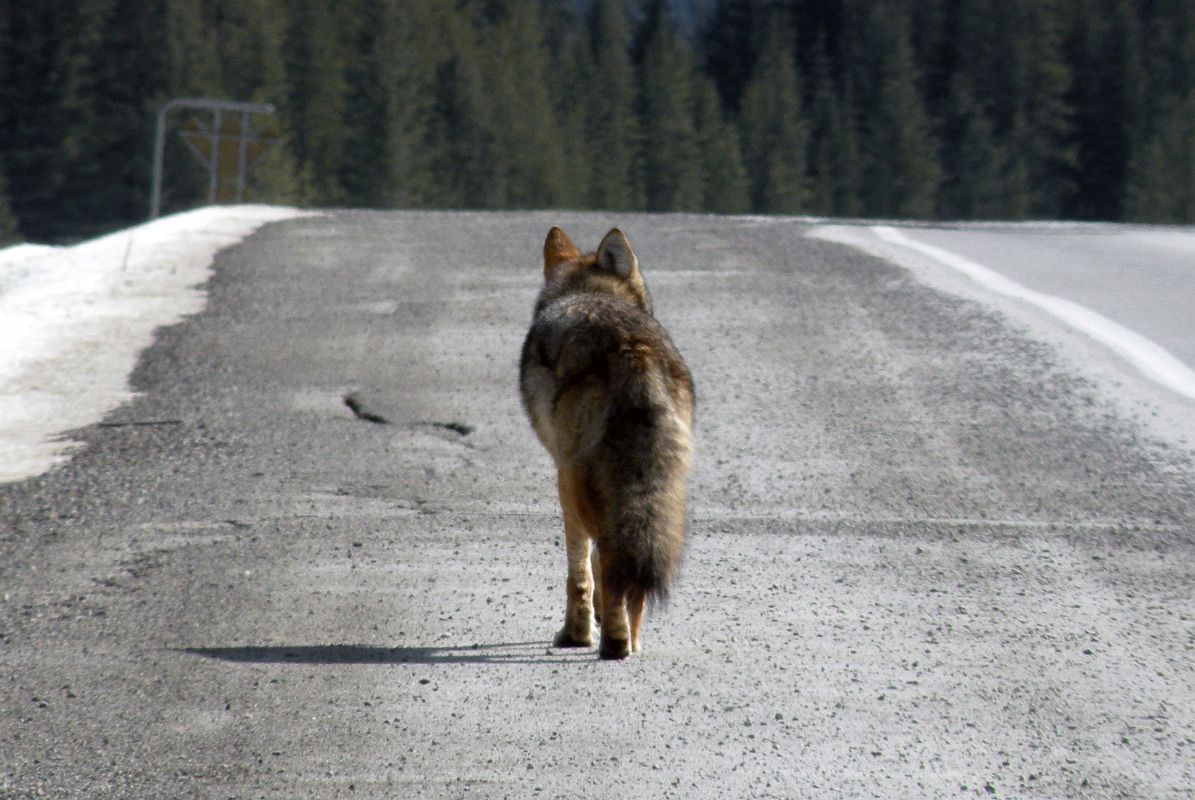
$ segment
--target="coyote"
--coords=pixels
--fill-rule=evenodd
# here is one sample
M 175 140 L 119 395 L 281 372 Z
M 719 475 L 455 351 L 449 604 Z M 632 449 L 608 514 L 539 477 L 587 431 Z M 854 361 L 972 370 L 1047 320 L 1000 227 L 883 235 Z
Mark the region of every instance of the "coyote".
M 601 624 L 600 658 L 620 659 L 640 650 L 640 630 L 647 597 L 663 598 L 679 566 L 686 526 L 686 478 L 691 461 L 694 391 L 691 374 L 663 327 L 656 321 L 635 253 L 623 233 L 615 228 L 604 237 L 595 253 L 583 254 L 561 229 L 553 226 L 544 244 L 544 283 L 522 351 L 520 374 L 521 399 L 537 436 L 556 463 L 568 562 L 565 623 L 553 641 L 556 647 L 591 647 L 595 604 Z

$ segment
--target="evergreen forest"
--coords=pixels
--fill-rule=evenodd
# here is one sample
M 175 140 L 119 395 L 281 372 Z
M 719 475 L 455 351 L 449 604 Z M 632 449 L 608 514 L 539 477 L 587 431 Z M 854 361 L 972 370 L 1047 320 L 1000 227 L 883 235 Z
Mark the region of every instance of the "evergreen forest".
M 306 206 L 503 209 L 552 208 L 961 219 L 1059 219 L 1195 223 L 1195 2 L 1188 0 L 610 0 L 0 0 L 0 241 L 73 241 L 141 221 L 147 216 L 155 114 L 170 97 L 210 97 L 273 103 L 278 113 L 253 123 L 279 140 L 252 170 L 246 200 Z M 168 140 L 164 212 L 203 204 L 206 173 L 177 135 L 181 112 Z

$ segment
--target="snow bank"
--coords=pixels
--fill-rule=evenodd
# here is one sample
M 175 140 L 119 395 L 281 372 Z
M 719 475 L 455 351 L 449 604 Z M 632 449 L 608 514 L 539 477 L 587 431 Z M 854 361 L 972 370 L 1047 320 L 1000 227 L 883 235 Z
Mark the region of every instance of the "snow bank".
M 263 224 L 302 214 L 292 209 L 258 206 L 215 206 L 160 219 L 68 248 L 22 245 L 0 251 L 0 483 L 38 475 L 66 459 L 75 444 L 62 438 L 63 432 L 98 422 L 110 411 L 134 396 L 127 382 L 141 351 L 152 343 L 154 330 L 202 310 L 206 296 L 201 286 L 209 278 L 215 253 L 242 240 Z

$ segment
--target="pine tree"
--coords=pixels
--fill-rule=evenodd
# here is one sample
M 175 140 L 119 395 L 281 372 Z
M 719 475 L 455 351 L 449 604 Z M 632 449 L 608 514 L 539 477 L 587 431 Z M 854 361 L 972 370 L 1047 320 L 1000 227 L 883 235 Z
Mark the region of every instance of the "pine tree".
M 819 82 L 814 94 L 810 151 L 810 178 L 811 194 L 809 207 L 814 213 L 841 216 L 856 216 L 860 211 L 860 193 L 861 170 L 859 147 L 850 92 L 840 98 L 829 77 L 825 76 Z
M 764 213 L 797 213 L 803 210 L 806 197 L 806 161 L 807 139 L 800 101 L 801 94 L 790 48 L 791 38 L 783 25 L 770 25 L 752 77 L 744 89 L 740 122 L 742 132 L 744 160 L 749 176 L 751 201 L 754 210 Z
M 168 46 L 166 61 L 169 71 L 167 82 L 171 96 L 222 96 L 224 92 L 222 84 L 217 31 L 211 11 L 202 0 L 173 0 L 166 5 L 166 39 Z
M 486 93 L 494 145 L 493 154 L 501 173 L 499 183 L 504 189 L 496 201 L 502 208 L 540 208 L 560 205 L 565 193 L 561 140 L 555 118 L 555 110 L 547 90 L 549 61 L 541 26 L 539 0 L 507 0 L 502 18 L 487 33 L 488 46 L 485 50 L 488 85 Z
M 866 213 L 873 215 L 928 218 L 934 213 L 939 172 L 936 150 L 917 85 L 912 51 L 907 34 L 905 19 L 882 5 L 876 5 L 869 16 L 867 31 L 874 53 L 874 73 L 868 77 L 873 93 L 865 107 L 869 109 L 863 142 L 864 162 L 864 204 Z
M 958 160 L 960 120 L 972 119 L 984 129 L 981 135 L 992 140 L 981 149 L 991 150 L 998 166 L 1000 196 L 991 198 L 990 213 L 1002 216 L 1057 216 L 1061 198 L 1071 193 L 1069 182 L 1074 171 L 1070 107 L 1066 99 L 1071 76 L 1061 48 L 1064 23 L 1059 0 L 1012 0 L 998 5 L 982 0 L 944 0 L 938 17 L 940 26 L 932 50 L 917 62 L 927 70 L 924 82 L 929 110 L 947 162 Z M 958 176 L 951 174 L 955 166 L 947 163 L 945 178 L 956 198 L 943 201 L 943 209 L 956 201 Z M 955 108 L 960 82 L 967 87 L 967 108 Z M 914 30 L 936 14 L 928 11 L 915 18 Z
M 755 0 L 717 0 L 703 37 L 703 50 L 706 70 L 714 79 L 723 107 L 732 113 L 738 114 L 745 87 L 754 73 L 765 26 L 763 21 L 765 5 Z
M 444 16 L 445 58 L 437 64 L 433 87 L 432 122 L 429 131 L 428 145 L 432 161 L 431 171 L 437 178 L 429 193 L 428 204 L 441 207 L 470 208 L 495 208 L 505 191 L 494 155 L 492 126 L 486 112 L 492 107 L 486 96 L 476 32 L 471 21 L 459 14 Z
M 701 171 L 701 210 L 724 214 L 739 214 L 751 210 L 747 177 L 736 130 L 723 114 L 720 100 L 711 80 L 698 76 L 697 81 L 694 128 Z
M 826 51 L 825 40 L 817 44 L 818 57 L 813 61 L 813 75 L 814 85 L 810 116 L 809 159 L 810 190 L 809 210 L 818 214 L 829 215 L 835 213 L 835 195 L 838 190 L 838 176 L 834 174 L 834 167 L 843 139 L 845 119 L 842 111 Z
M 225 95 L 233 99 L 273 104 L 279 110 L 272 116 L 254 118 L 255 131 L 274 138 L 275 142 L 249 171 L 246 199 L 285 204 L 304 204 L 311 201 L 310 188 L 302 186 L 292 140 L 285 135 L 286 103 L 288 96 L 288 81 L 284 56 L 287 25 L 282 0 L 215 0 L 212 10 L 219 49 L 221 80 Z
M 1071 75 L 1062 53 L 1062 20 L 1058 0 L 1020 0 L 1013 10 L 1016 37 L 1011 49 L 1012 81 L 1006 89 L 1014 95 L 1014 111 L 1008 130 L 1009 147 L 1023 164 L 1026 184 L 1025 211 L 1029 216 L 1052 218 L 1060 214 L 1065 197 L 1073 191 L 1071 184 L 1076 154 L 1072 145 L 1071 108 L 1066 98 L 1071 88 Z M 1016 216 L 1017 199 L 1014 193 L 1009 214 Z
M 167 72 L 157 108 L 148 109 L 155 114 L 163 102 L 176 97 L 228 97 L 222 85 L 217 29 L 212 11 L 202 0 L 179 0 L 165 4 L 165 41 L 167 46 L 162 63 Z M 209 191 L 209 172 L 177 136 L 171 135 L 179 125 L 202 119 L 203 124 L 210 125 L 210 113 L 176 112 L 168 120 L 163 180 L 163 213 L 169 213 L 205 202 Z
M 572 208 L 583 208 L 589 205 L 591 194 L 590 184 L 591 172 L 588 124 L 588 111 L 586 104 L 576 99 L 585 98 L 593 79 L 593 69 L 586 31 L 577 18 L 570 13 L 563 12 L 552 17 L 558 24 L 548 30 L 548 47 L 551 75 L 555 76 L 550 94 L 554 105 L 554 114 L 560 138 L 561 162 L 561 176 L 564 189 L 561 205 Z
M 1135 153 L 1130 169 L 1129 181 L 1126 199 L 1126 218 L 1133 221 L 1163 223 L 1178 222 L 1176 196 L 1171 163 L 1169 155 L 1171 136 L 1159 129 L 1146 144 Z
M 1156 124 L 1157 129 L 1153 135 L 1136 153 L 1131 165 L 1126 203 L 1127 217 L 1138 221 L 1169 223 L 1195 223 L 1195 88 L 1181 101 L 1176 103 Z
M 593 62 L 586 102 L 589 124 L 590 203 L 592 207 L 613 210 L 634 210 L 643 207 L 642 194 L 637 172 L 636 155 L 638 151 L 639 133 L 635 111 L 635 86 L 633 70 L 629 55 L 629 34 L 625 11 L 620 0 L 594 0 L 590 20 L 590 50 Z
M 1074 193 L 1064 202 L 1064 210 L 1074 218 L 1113 221 L 1121 219 L 1130 161 L 1134 148 L 1145 146 L 1146 134 L 1143 128 L 1146 106 L 1144 102 L 1144 82 L 1139 25 L 1130 0 L 1090 0 L 1077 9 L 1073 25 L 1070 49 L 1075 78 L 1070 98 L 1075 110 L 1076 155 Z
M 984 109 L 976 100 L 974 90 L 966 73 L 957 73 L 952 83 L 950 100 L 948 104 L 949 115 L 942 123 L 943 146 L 942 150 L 943 178 L 937 208 L 941 216 L 960 219 L 991 218 L 998 216 L 1005 187 L 1001 179 L 1003 159 L 993 128 Z
M 858 130 L 856 97 L 853 82 L 848 82 L 843 92 L 837 115 L 837 144 L 834 149 L 830 169 L 835 189 L 832 210 L 837 216 L 858 216 L 862 211 L 862 184 L 864 167 Z
M 1175 211 L 1174 220 L 1179 223 L 1190 224 L 1195 223 L 1195 85 L 1184 100 L 1178 107 L 1173 117 L 1175 146 L 1176 192 L 1179 201 Z
M 342 128 L 347 103 L 346 56 L 343 35 L 344 11 L 331 0 L 294 0 L 290 6 L 284 49 L 288 86 L 286 112 L 283 118 L 298 164 L 299 171 L 317 203 L 335 205 L 344 203 L 347 198 L 341 180 L 341 171 L 346 157 Z
M 87 235 L 139 221 L 146 218 L 151 175 L 149 155 L 157 109 L 170 97 L 168 0 L 116 0 L 99 22 L 98 35 L 86 43 L 88 82 L 81 86 L 82 116 L 91 123 L 80 134 L 77 155 L 72 161 L 69 177 L 61 189 L 62 197 L 70 198 L 70 221 L 77 232 Z M 169 197 L 172 184 L 168 182 L 165 196 Z
M 643 155 L 641 160 L 646 209 L 650 211 L 699 210 L 702 200 L 701 177 L 694 124 L 694 107 L 692 95 L 694 70 L 690 50 L 674 31 L 664 0 L 655 0 L 649 7 L 642 33 L 642 62 L 640 66 L 640 127 L 642 134 Z
M 18 221 L 12 211 L 7 191 L 7 184 L 4 173 L 2 161 L 0 163 L 0 247 L 4 247 L 20 241 Z
M 384 0 L 384 20 L 377 49 L 380 72 L 379 80 L 384 93 L 386 142 L 384 147 L 385 161 L 376 167 L 384 175 L 385 193 L 383 204 L 404 207 L 426 206 L 445 202 L 435 171 L 435 155 L 433 145 L 439 129 L 435 115 L 438 70 L 450 49 L 444 5 L 436 0 Z
M 18 239 L 16 218 L 13 213 L 8 193 L 8 184 L 4 162 L 14 131 L 14 98 L 18 96 L 13 65 L 9 63 L 14 46 L 11 27 L 10 12 L 6 7 L 0 14 L 0 247 L 9 244 Z
M 1147 43 L 1143 48 L 1148 83 L 1146 117 L 1142 125 L 1141 141 L 1134 147 L 1130 161 L 1126 197 L 1126 218 L 1140 221 L 1180 223 L 1195 223 L 1195 6 L 1179 0 L 1164 0 L 1151 5 L 1147 23 Z
M 66 237 L 76 237 L 81 215 L 76 208 L 65 206 L 64 188 L 76 163 L 82 140 L 89 125 L 99 124 L 99 120 L 87 119 L 84 104 L 87 92 L 85 77 L 90 71 L 89 46 L 96 36 L 104 5 L 99 3 L 82 3 L 51 7 L 45 3 L 9 3 L 3 18 L 5 40 L 0 42 L 0 146 L 0 159 L 5 162 L 12 212 L 20 219 L 24 235 L 35 241 L 50 241 Z
M 381 0 L 354 0 L 344 4 L 352 10 L 345 20 L 351 27 L 349 34 L 352 55 L 346 63 L 343 132 L 343 166 L 340 171 L 340 183 L 345 193 L 345 201 L 351 205 L 372 207 L 381 206 L 389 191 L 388 169 L 389 121 L 388 98 L 383 78 L 382 34 L 387 24 L 385 3 Z

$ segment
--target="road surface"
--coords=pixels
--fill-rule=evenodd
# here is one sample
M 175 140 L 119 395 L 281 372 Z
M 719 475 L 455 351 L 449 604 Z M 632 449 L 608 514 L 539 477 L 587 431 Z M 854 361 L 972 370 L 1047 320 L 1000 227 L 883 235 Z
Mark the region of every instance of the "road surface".
M 912 273 L 844 245 L 811 238 L 800 221 L 668 216 L 342 212 L 270 225 L 218 257 L 203 313 L 160 332 L 133 374 L 138 397 L 71 437 L 86 443 L 68 463 L 40 477 L 0 486 L 0 797 L 270 798 L 1189 797 L 1195 780 L 1195 468 L 1189 443 L 1163 434 L 1144 404 L 1134 416 L 1071 356 L 996 309 L 923 283 Z M 690 363 L 699 391 L 691 544 L 670 606 L 648 611 L 642 654 L 617 664 L 548 646 L 563 614 L 564 554 L 551 465 L 521 417 L 514 364 L 539 280 L 538 251 L 552 223 L 591 247 L 615 223 L 635 245 L 660 316 Z
M 920 227 L 906 231 L 915 239 L 976 260 L 1033 289 L 1077 302 L 1118 322 L 1156 342 L 1190 367 L 1195 367 L 1195 337 L 1191 336 L 1195 307 L 1195 232 L 1188 228 L 1170 228 L 1054 223 L 1050 224 Z

